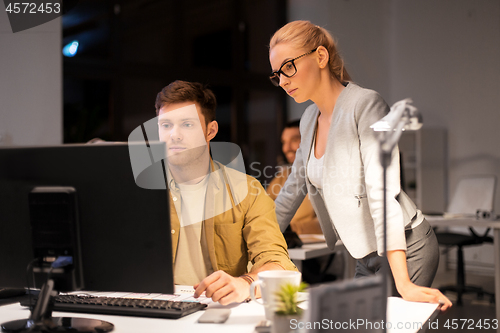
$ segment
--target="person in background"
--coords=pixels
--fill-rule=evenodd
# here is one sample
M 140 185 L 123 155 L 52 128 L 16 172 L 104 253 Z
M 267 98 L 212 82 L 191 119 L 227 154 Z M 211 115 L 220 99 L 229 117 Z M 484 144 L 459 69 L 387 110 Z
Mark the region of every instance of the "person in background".
M 288 164 L 280 167 L 279 172 L 273 180 L 269 184 L 266 189 L 267 194 L 274 200 L 276 199 L 291 171 L 291 166 L 295 160 L 296 152 L 300 145 L 301 138 L 299 128 L 299 120 L 295 120 L 286 124 L 282 132 L 281 137 L 282 151 Z M 315 212 L 308 197 L 307 195 L 297 210 L 288 227 L 284 234 L 288 247 L 291 248 L 302 245 L 302 240 L 297 239 L 297 235 L 313 234 L 319 235 L 323 234 Z M 309 284 L 313 284 L 335 280 L 336 276 L 328 271 L 335 257 L 335 253 L 317 258 L 308 259 L 302 262 L 302 274 L 303 280 Z
M 286 125 L 282 132 L 281 137 L 282 151 L 287 161 L 288 165 L 281 168 L 276 176 L 269 184 L 266 189 L 267 194 L 274 200 L 276 199 L 287 179 L 291 171 L 291 166 L 295 160 L 296 152 L 299 147 L 301 139 L 299 128 L 299 120 L 295 120 L 286 124 Z M 306 196 L 296 212 L 290 223 L 290 226 L 293 231 L 298 234 L 322 234 L 322 232 L 315 212 L 308 197 Z
M 155 103 L 158 123 L 159 139 L 166 143 L 166 169 L 170 198 L 174 275 L 174 283 L 180 285 L 192 285 L 195 289 L 195 297 L 199 297 L 202 293 L 223 305 L 243 301 L 249 297 L 249 284 L 257 278 L 257 273 L 266 270 L 297 270 L 289 258 L 285 241 L 277 223 L 273 202 L 256 179 L 211 159 L 210 154 L 210 142 L 218 133 L 218 125 L 215 119 L 216 100 L 212 91 L 199 83 L 176 81 L 163 88 L 158 94 Z M 249 260 L 253 266 L 247 271 Z
M 405 300 L 440 303 L 445 311 L 452 303 L 438 290 L 430 287 L 436 273 L 439 260 L 438 244 L 432 228 L 412 201 L 400 188 L 399 155 L 397 147 L 394 151 L 387 174 L 387 253 L 384 252 L 383 184 L 377 135 L 369 126 L 388 114 L 389 107 L 379 94 L 372 90 L 365 89 L 352 82 L 331 35 L 326 30 L 307 21 L 293 21 L 279 29 L 271 38 L 269 48 L 269 58 L 272 70 L 271 81 L 282 89 L 298 103 L 309 101 L 315 102 L 305 110 L 300 122 L 301 141 L 290 175 L 275 201 L 277 216 L 281 230 L 285 230 L 307 192 L 314 208 L 329 247 L 334 248 L 337 239 L 341 239 L 349 252 L 357 261 L 355 278 L 376 274 L 383 267 L 384 261 L 388 260 L 397 291 Z

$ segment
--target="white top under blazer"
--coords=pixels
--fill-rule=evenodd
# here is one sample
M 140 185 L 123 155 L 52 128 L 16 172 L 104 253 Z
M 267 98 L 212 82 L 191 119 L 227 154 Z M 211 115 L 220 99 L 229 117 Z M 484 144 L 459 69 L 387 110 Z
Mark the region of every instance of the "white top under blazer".
M 323 165 L 324 155 L 319 159 L 315 157 L 315 145 L 313 141 L 313 144 L 307 165 L 307 175 L 311 184 L 315 186 L 318 190 L 323 188 Z

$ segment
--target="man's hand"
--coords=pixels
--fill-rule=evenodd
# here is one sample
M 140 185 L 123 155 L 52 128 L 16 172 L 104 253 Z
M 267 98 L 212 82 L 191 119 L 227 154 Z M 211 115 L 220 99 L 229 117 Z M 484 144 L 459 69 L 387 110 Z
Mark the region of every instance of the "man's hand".
M 218 302 L 223 305 L 226 305 L 233 302 L 241 302 L 249 297 L 249 283 L 242 278 L 233 277 L 223 271 L 220 270 L 213 273 L 201 281 L 200 283 L 193 286 L 195 290 L 194 297 L 197 298 L 204 292 L 207 297 L 211 297 L 214 302 Z

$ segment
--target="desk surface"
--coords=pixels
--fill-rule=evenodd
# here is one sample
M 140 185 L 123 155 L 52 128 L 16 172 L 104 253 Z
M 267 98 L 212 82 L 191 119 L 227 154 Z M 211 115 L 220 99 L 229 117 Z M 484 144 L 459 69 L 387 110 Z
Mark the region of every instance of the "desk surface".
M 202 315 L 203 310 L 176 320 L 149 318 L 118 316 L 91 314 L 54 312 L 53 317 L 74 317 L 100 319 L 111 322 L 116 326 L 113 332 L 121 333 L 152 332 L 175 332 L 232 333 L 236 332 L 240 333 L 253 333 L 258 322 L 264 319 L 264 307 L 254 302 L 237 304 L 223 308 L 231 308 L 231 314 L 228 320 L 223 324 L 203 324 L 197 323 L 197 319 Z M 408 302 L 398 298 L 390 297 L 388 304 L 388 317 L 387 322 L 391 322 L 393 326 L 388 332 L 408 333 L 417 332 L 420 328 L 413 323 L 420 321 L 426 328 L 428 319 L 436 315 L 438 304 Z M 0 307 L 0 323 L 12 320 L 29 318 L 29 311 L 18 304 L 11 304 Z M 212 303 L 209 307 L 224 307 L 216 303 Z M 397 329 L 398 322 L 401 329 Z
M 325 255 L 331 254 L 333 251 L 328 248 L 326 242 L 322 242 L 318 243 L 303 244 L 301 248 L 296 248 L 288 249 L 289 255 L 292 260 L 296 259 L 297 260 L 304 260 L 319 257 Z M 339 250 L 343 248 L 343 244 L 340 241 L 336 243 L 335 248 Z
M 329 249 L 327 245 L 324 241 L 324 236 L 319 238 L 320 235 L 311 235 L 316 237 L 315 241 L 323 240 L 322 242 L 318 242 L 303 244 L 301 248 L 288 249 L 290 257 L 300 271 L 302 271 L 302 261 L 305 260 L 323 256 L 328 255 L 334 252 L 338 251 L 342 252 L 344 259 L 344 279 L 349 279 L 354 277 L 356 261 L 348 252 L 341 240 L 338 240 L 333 251 Z
M 479 220 L 474 217 L 447 217 L 439 216 L 425 215 L 425 219 L 433 226 L 462 226 L 467 227 L 471 226 L 482 227 L 488 227 L 498 229 L 500 229 L 500 220 L 487 220 L 481 219 Z

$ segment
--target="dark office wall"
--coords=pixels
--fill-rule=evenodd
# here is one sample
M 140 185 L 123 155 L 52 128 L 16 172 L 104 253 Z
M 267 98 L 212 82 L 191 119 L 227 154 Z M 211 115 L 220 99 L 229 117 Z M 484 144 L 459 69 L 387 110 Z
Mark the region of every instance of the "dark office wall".
M 156 116 L 154 106 L 156 94 L 166 85 L 177 79 L 207 83 L 214 91 L 219 103 L 217 118 L 221 129 L 215 140 L 236 142 L 242 149 L 247 166 L 255 176 L 261 176 L 260 170 L 266 165 L 275 165 L 280 149 L 278 137 L 286 117 L 285 94 L 270 84 L 268 77 L 269 70 L 267 44 L 272 33 L 286 22 L 286 0 L 262 0 L 120 1 L 83 1 L 63 19 L 63 38 L 65 43 L 81 38 L 80 51 L 74 58 L 64 58 L 64 142 L 84 142 L 96 137 L 107 140 L 125 141 L 132 130 L 144 122 Z

